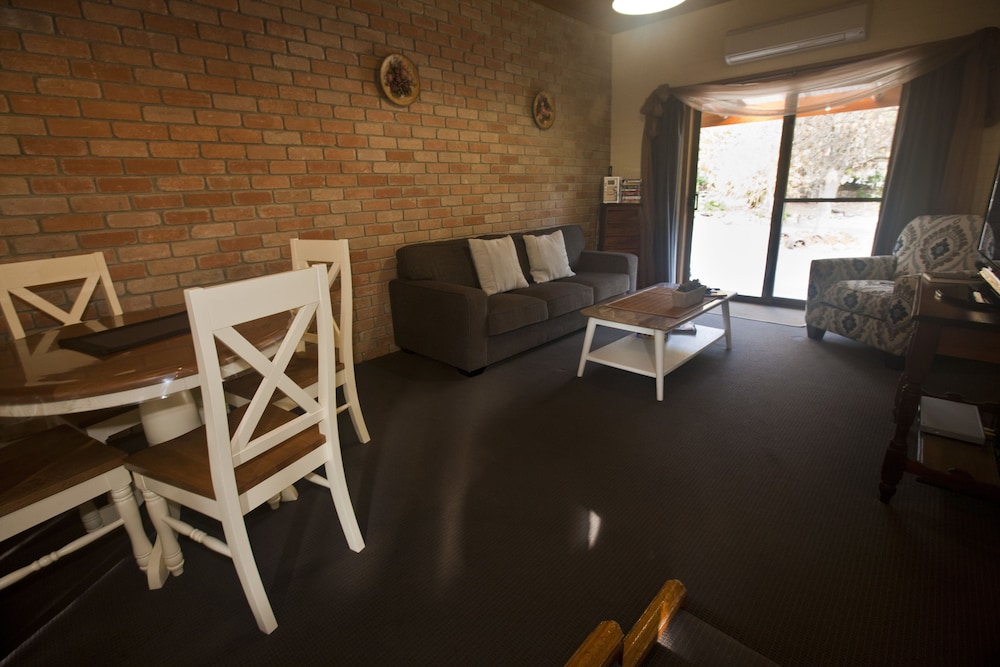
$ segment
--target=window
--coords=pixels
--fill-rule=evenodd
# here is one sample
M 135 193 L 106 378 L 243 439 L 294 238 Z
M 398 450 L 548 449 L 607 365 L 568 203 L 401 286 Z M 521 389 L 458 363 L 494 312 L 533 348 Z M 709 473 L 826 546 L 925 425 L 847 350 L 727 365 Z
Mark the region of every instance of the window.
M 879 212 L 898 106 L 899 88 L 850 104 L 769 120 L 702 115 L 697 172 L 697 202 L 689 261 L 690 275 L 709 285 L 738 291 L 741 295 L 767 301 L 800 301 L 805 300 L 810 262 L 815 258 L 862 256 L 870 254 Z M 796 100 L 775 99 L 773 104 L 814 107 L 823 97 L 815 94 Z

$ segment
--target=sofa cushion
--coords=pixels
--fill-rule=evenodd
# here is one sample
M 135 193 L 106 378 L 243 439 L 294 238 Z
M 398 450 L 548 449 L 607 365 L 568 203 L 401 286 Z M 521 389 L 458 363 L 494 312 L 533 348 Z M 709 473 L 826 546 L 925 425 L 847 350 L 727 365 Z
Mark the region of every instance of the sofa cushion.
M 598 303 L 613 297 L 622 295 L 628 292 L 630 288 L 630 275 L 623 273 L 581 272 L 577 272 L 574 276 L 563 279 L 558 282 L 571 282 L 586 285 L 593 290 L 594 303 Z
M 845 280 L 834 283 L 827 288 L 822 301 L 840 309 L 879 319 L 885 319 L 893 294 L 896 285 L 893 281 L 879 280 Z
M 469 244 L 465 238 L 416 244 L 402 247 L 396 251 L 398 277 L 407 280 L 430 280 L 472 287 L 479 286 L 470 254 Z
M 523 236 L 530 267 L 530 273 L 535 283 L 542 283 L 575 275 L 569 265 L 563 235 L 561 229 L 550 234 L 540 235 L 533 235 L 527 234 Z
M 547 305 L 548 318 L 554 318 L 594 304 L 593 290 L 586 285 L 565 281 L 556 281 L 532 285 L 525 289 L 514 290 L 513 293 L 542 300 Z
M 489 240 L 474 238 L 468 240 L 473 263 L 482 289 L 489 295 L 529 286 L 522 271 L 512 237 L 508 236 Z
M 548 317 L 548 308 L 543 300 L 520 294 L 508 292 L 491 295 L 487 299 L 487 318 L 486 327 L 488 336 L 492 336 L 509 332 L 533 324 L 546 321 Z

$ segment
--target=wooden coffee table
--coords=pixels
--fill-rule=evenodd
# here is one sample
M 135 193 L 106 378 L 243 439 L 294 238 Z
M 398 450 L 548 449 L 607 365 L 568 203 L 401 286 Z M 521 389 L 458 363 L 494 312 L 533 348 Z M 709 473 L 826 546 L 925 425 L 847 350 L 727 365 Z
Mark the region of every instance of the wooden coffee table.
M 725 335 L 727 350 L 732 348 L 729 300 L 736 296 L 736 292 L 722 292 L 707 296 L 700 304 L 687 308 L 672 308 L 665 294 L 667 286 L 660 284 L 614 301 L 585 308 L 581 312 L 588 320 L 577 376 L 582 378 L 585 366 L 588 361 L 655 378 L 657 401 L 663 401 L 663 377 Z M 694 334 L 669 333 L 675 329 L 699 316 L 721 306 L 724 328 L 720 329 L 699 324 Z M 597 325 L 635 333 L 635 336 L 626 336 L 596 350 L 591 349 L 594 333 Z

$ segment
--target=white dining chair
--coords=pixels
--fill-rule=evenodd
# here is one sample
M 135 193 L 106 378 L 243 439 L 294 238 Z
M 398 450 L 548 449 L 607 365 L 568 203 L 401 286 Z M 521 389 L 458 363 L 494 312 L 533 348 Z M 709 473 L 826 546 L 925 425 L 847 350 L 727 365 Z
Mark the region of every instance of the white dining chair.
M 332 328 L 322 325 L 332 318 L 326 269 L 318 266 L 311 269 L 286 272 L 212 287 L 188 289 L 185 295 L 198 364 L 206 427 L 130 455 L 126 462 L 146 500 L 147 511 L 158 535 L 156 568 L 150 563 L 150 587 L 160 586 L 167 573 L 177 576 L 183 573 L 184 559 L 177 537 L 178 533 L 232 559 L 259 629 L 268 634 L 278 627 L 252 552 L 244 516 L 298 480 L 310 475 L 328 487 L 349 547 L 356 552 L 365 547 L 345 479 L 336 420 Z M 230 413 L 225 394 L 217 343 L 233 351 L 263 377 L 250 401 Z M 313 326 L 318 334 L 316 369 L 319 393 L 314 397 L 285 373 L 303 336 Z M 270 316 L 290 319 L 287 333 L 279 345 L 260 350 L 238 333 L 236 326 Z M 224 540 L 204 533 L 171 513 L 165 500 L 192 509 L 221 522 Z M 278 390 L 295 403 L 295 412 L 279 408 L 272 399 Z M 311 472 L 323 465 L 325 479 Z
M 105 495 L 110 496 L 115 511 L 107 513 L 102 526 L 77 537 L 66 545 L 4 575 L 0 580 L 0 590 L 62 559 L 120 527 L 127 532 L 135 559 L 141 570 L 146 570 L 152 547 L 143 529 L 132 485 L 132 478 L 123 465 L 126 455 L 123 451 L 99 442 L 65 425 L 61 425 L 40 433 L 35 433 L 0 448 L 0 541 L 5 541 L 43 524 L 66 512 Z M 7 547 L 8 553 L 22 545 L 9 543 Z
M 15 301 L 29 306 L 63 326 L 81 322 L 94 302 L 98 285 L 102 288 L 106 303 L 111 315 L 121 316 L 123 312 L 103 254 L 96 252 L 87 254 L 0 264 L 0 306 L 14 340 L 24 339 L 26 335 Z M 111 436 L 137 427 L 141 421 L 137 407 L 123 407 L 77 413 L 63 417 L 64 422 L 105 443 Z M 52 339 L 43 339 L 41 344 L 52 345 Z M 50 350 L 40 350 L 38 356 L 49 354 Z M 66 351 L 67 355 L 79 356 L 78 352 Z M 94 304 L 91 315 L 98 315 Z M 26 354 L 34 356 L 33 351 L 27 349 Z M 32 309 L 24 309 L 23 313 L 28 314 Z M 65 296 L 67 303 L 61 301 Z
M 360 442 L 367 443 L 371 439 L 362 412 L 356 384 L 353 351 L 353 286 L 349 244 L 347 240 L 294 239 L 290 241 L 292 265 L 292 270 L 300 270 L 320 263 L 327 267 L 328 279 L 333 301 L 339 304 L 338 315 L 332 319 L 334 342 L 336 349 L 336 387 L 343 390 L 343 401 L 338 401 L 337 414 L 347 410 Z M 306 341 L 312 344 L 299 350 L 290 366 L 289 373 L 315 397 L 317 389 L 314 358 L 316 338 L 315 334 L 307 334 Z M 261 377 L 253 373 L 246 373 L 227 382 L 226 387 L 232 402 L 238 405 L 249 399 Z

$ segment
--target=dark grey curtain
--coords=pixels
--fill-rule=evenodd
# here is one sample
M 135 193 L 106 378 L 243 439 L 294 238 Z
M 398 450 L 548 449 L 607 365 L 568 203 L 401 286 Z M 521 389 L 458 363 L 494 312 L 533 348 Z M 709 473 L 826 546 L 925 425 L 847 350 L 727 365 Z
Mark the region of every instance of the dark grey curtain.
M 701 114 L 670 94 L 669 87 L 663 87 L 650 97 L 643 109 L 646 118 L 642 156 L 642 181 L 651 184 L 651 196 L 644 198 L 640 213 L 642 249 L 640 256 L 638 286 L 643 287 L 662 282 L 679 282 L 687 278 L 687 267 L 681 264 L 685 245 L 689 244 L 693 218 L 692 199 L 696 193 L 695 178 L 698 132 Z
M 785 90 L 789 93 L 851 85 L 854 76 L 859 84 L 878 86 L 891 73 L 895 85 L 905 85 L 874 250 L 880 252 L 891 247 L 903 226 L 917 214 L 979 212 L 980 202 L 972 202 L 983 129 L 1000 121 L 1000 28 L 986 28 L 972 35 L 789 72 L 757 75 L 753 81 L 734 81 L 672 89 L 666 84 L 651 92 L 641 110 L 645 118 L 642 151 L 641 177 L 648 188 L 641 207 L 642 245 L 639 267 L 639 285 L 684 279 L 686 268 L 680 264 L 693 222 L 692 200 L 695 193 L 695 167 L 700 116 L 691 106 L 717 113 L 715 106 L 730 106 L 749 96 L 748 92 Z M 761 115 L 759 109 L 730 115 Z
M 890 254 L 900 233 L 907 223 L 921 214 L 984 213 L 986 202 L 974 201 L 974 194 L 984 127 L 995 125 L 1000 114 L 1000 57 L 997 28 L 978 32 L 958 48 L 962 51 L 949 62 L 932 71 L 904 84 L 880 215 L 872 250 L 873 255 Z

